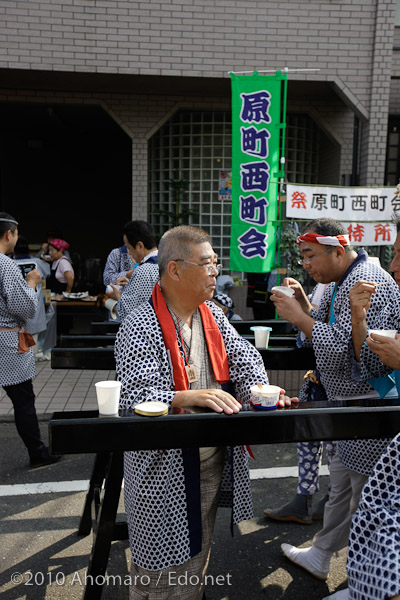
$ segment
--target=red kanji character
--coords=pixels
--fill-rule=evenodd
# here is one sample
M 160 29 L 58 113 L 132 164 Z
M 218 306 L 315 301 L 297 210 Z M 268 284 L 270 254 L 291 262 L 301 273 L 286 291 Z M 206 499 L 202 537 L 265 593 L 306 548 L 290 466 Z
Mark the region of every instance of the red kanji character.
M 386 241 L 390 242 L 391 240 L 391 229 L 389 224 L 378 224 L 374 226 L 375 232 L 375 240 L 373 241 L 377 242 L 379 236 L 382 236 L 382 241 Z
M 299 192 L 297 191 L 292 194 L 292 208 L 301 208 L 306 209 L 306 194 L 303 192 Z
M 358 224 L 354 226 L 350 224 L 348 228 L 347 227 L 349 236 L 351 242 L 361 242 L 364 235 L 364 226 Z

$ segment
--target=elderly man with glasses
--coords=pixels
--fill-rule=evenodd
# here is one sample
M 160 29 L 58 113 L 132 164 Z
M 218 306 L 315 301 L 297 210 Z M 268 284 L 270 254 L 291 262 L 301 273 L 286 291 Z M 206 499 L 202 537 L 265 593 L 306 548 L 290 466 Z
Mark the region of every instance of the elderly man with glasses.
M 352 376 L 352 325 L 349 292 L 359 280 L 370 281 L 378 284 L 367 317 L 367 326 L 372 329 L 379 323 L 381 314 L 389 304 L 393 309 L 393 314 L 400 314 L 400 295 L 398 287 L 388 273 L 368 260 L 367 252 L 360 250 L 358 254 L 350 246 L 346 231 L 341 224 L 331 219 L 319 219 L 309 223 L 297 241 L 303 260 L 303 264 L 309 275 L 318 283 L 328 284 L 317 311 L 313 308 L 302 287 L 295 279 L 287 278 L 284 283 L 295 290 L 295 295 L 290 297 L 278 292 L 271 297 L 280 316 L 290 321 L 306 335 L 305 345 L 312 345 L 316 360 L 316 377 L 323 389 L 327 399 L 332 400 L 339 396 L 345 397 L 369 393 L 374 390 L 368 382 L 356 381 Z M 297 548 L 289 544 L 282 544 L 283 553 L 293 562 L 302 567 L 318 579 L 324 580 L 328 577 L 331 558 L 335 551 L 347 546 L 351 519 L 357 507 L 362 489 L 389 440 L 353 440 L 337 442 L 337 451 L 332 459 L 330 467 L 330 487 L 329 499 L 324 508 L 323 529 L 315 535 L 311 548 Z M 307 391 L 311 387 L 307 382 L 300 393 L 300 400 L 310 399 Z
M 221 268 L 205 231 L 197 227 L 179 226 L 165 233 L 159 244 L 158 261 L 161 280 L 155 286 L 150 300 L 130 313 L 123 322 L 117 336 L 115 348 L 117 376 L 121 383 L 121 406 L 130 408 L 150 400 L 158 400 L 177 410 L 209 410 L 230 415 L 239 412 L 244 404 L 248 404 L 252 384 L 268 382 L 262 358 L 256 349 L 236 332 L 219 308 L 211 301 L 216 287 L 216 277 Z M 144 598 L 201 600 L 204 592 L 204 579 L 208 562 L 217 506 L 232 507 L 232 524 L 253 517 L 247 453 L 242 446 L 228 448 L 214 447 L 129 452 L 125 453 L 125 507 L 127 514 L 132 558 L 130 600 Z M 290 404 L 290 399 L 282 397 L 281 404 Z

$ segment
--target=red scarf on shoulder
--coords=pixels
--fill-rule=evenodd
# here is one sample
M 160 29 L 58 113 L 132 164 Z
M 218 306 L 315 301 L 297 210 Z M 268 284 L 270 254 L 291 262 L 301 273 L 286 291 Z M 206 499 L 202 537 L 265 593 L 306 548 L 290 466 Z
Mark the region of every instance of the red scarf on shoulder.
M 166 304 L 166 303 L 158 282 L 154 287 L 152 294 L 152 300 L 154 309 L 161 328 L 165 345 L 170 354 L 173 370 L 174 387 L 176 391 L 184 390 L 188 390 L 189 386 L 184 363 L 181 353 L 178 346 L 175 324 Z M 221 386 L 229 381 L 229 367 L 224 342 L 220 331 L 209 308 L 203 303 L 199 307 L 201 317 L 208 350 L 215 378 Z

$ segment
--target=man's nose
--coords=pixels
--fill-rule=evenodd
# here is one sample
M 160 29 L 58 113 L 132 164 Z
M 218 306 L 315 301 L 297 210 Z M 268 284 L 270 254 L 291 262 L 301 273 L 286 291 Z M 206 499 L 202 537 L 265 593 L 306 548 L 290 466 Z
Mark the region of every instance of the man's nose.
M 400 257 L 394 257 L 389 267 L 389 270 L 393 272 L 400 270 Z

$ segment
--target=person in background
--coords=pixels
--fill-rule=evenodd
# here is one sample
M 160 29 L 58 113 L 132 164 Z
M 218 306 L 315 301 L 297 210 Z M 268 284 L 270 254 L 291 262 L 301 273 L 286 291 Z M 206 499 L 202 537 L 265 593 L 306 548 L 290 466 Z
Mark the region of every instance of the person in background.
M 64 292 L 68 293 L 72 291 L 74 280 L 74 270 L 69 260 L 65 257 L 64 253 L 69 247 L 69 243 L 61 239 L 51 239 L 49 246 L 49 251 L 52 263 L 51 266 L 51 272 L 46 281 L 46 287 L 57 294 Z
M 110 310 L 111 318 L 122 321 L 127 314 L 142 303 L 147 301 L 150 297 L 154 286 L 159 277 L 158 261 L 157 257 L 158 253 L 154 231 L 149 223 L 143 221 L 135 220 L 127 223 L 124 228 L 123 240 L 131 257 L 138 265 L 134 270 L 128 282 L 125 286 L 122 291 L 117 288 L 112 284 L 113 291 L 106 294 L 105 306 Z
M 234 303 L 232 299 L 228 295 L 221 293 L 216 293 L 212 299 L 213 302 L 222 310 L 229 321 L 243 320 L 241 316 L 237 314 L 233 311 L 234 307 Z
M 322 460 L 323 449 L 325 448 L 327 464 L 329 471 L 331 461 L 336 451 L 336 443 L 331 441 L 321 442 L 316 441 L 312 442 L 300 442 L 296 444 L 298 455 L 298 481 L 296 494 L 292 500 L 283 506 L 275 508 L 266 508 L 263 513 L 267 518 L 278 521 L 293 522 L 303 524 L 310 524 L 314 521 L 323 519 L 324 508 L 329 496 L 328 492 L 314 507 L 313 500 L 315 495 L 319 490 L 319 473 Z M 317 283 L 308 298 L 313 309 L 318 310 L 320 304 L 328 284 Z M 305 334 L 300 330 L 298 334 L 297 346 L 301 347 L 306 338 Z M 317 400 L 319 398 L 308 398 Z M 313 373 L 309 371 L 307 375 Z
M 50 266 L 44 261 L 36 257 L 32 257 L 29 252 L 29 245 L 23 236 L 19 236 L 14 249 L 14 259 L 17 264 L 22 264 L 33 263 L 39 271 L 42 279 L 46 279 L 50 273 Z M 42 283 L 38 282 L 36 289 L 36 292 L 38 301 L 38 305 L 35 316 L 31 319 L 27 319 L 25 326 L 25 330 L 29 332 L 34 338 L 36 346 L 38 342 L 38 334 L 46 330 L 46 322 L 45 307 L 42 292 Z M 35 347 L 31 349 L 35 352 Z
M 33 390 L 32 379 L 36 374 L 34 356 L 31 348 L 33 341 L 30 335 L 23 330 L 27 319 L 32 319 L 35 315 L 38 303 L 36 288 L 41 278 L 39 271 L 35 268 L 27 274 L 25 280 L 16 262 L 5 255 L 13 253 L 18 237 L 18 223 L 15 218 L 1 211 L 0 216 L 0 383 L 11 400 L 14 408 L 15 423 L 19 434 L 28 451 L 31 467 L 38 467 L 51 464 L 57 461 L 60 457 L 50 455 L 48 448 L 44 443 L 41 438 L 35 406 L 35 395 Z
M 35 256 L 48 263 L 52 262 L 49 252 L 49 244 L 51 240 L 56 239 L 63 239 L 63 236 L 59 233 L 51 232 L 47 232 L 47 242 L 43 243 L 40 249 Z M 67 248 L 64 252 L 65 257 L 71 262 L 71 257 Z
M 112 284 L 122 286 L 127 284 L 137 263 L 132 259 L 125 244 L 120 247 L 113 249 L 108 255 L 103 274 L 103 282 L 105 286 Z

